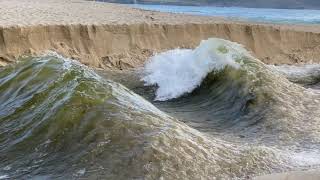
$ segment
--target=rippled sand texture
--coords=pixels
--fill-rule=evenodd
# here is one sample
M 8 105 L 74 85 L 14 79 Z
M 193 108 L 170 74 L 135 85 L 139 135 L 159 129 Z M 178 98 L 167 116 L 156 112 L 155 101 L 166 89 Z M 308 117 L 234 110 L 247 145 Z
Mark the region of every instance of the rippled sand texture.
M 245 22 L 237 22 L 225 21 L 220 18 L 181 15 L 139 10 L 120 5 L 78 0 L 49 0 L 45 1 L 35 0 L 2 0 L 0 4 L 0 65 L 4 65 L 14 61 L 18 57 L 22 55 L 29 55 L 40 54 L 48 50 L 54 50 L 68 57 L 78 59 L 83 63 L 93 67 L 123 69 L 140 66 L 154 53 L 178 47 L 194 47 L 199 44 L 200 40 L 212 37 L 217 37 L 231 40 L 243 44 L 264 62 L 273 64 L 311 62 L 319 62 L 320 53 L 319 48 L 320 39 L 318 26 L 300 26 L 286 25 L 256 24 Z

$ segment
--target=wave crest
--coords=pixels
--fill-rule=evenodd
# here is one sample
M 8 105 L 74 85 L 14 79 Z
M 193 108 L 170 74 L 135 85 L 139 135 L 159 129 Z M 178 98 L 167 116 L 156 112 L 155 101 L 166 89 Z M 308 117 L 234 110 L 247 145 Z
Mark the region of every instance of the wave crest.
M 199 46 L 194 50 L 186 49 L 176 49 L 161 53 L 151 58 L 151 60 L 145 65 L 145 72 L 146 76 L 142 79 L 146 85 L 157 85 L 158 87 L 155 100 L 163 101 L 179 97 L 184 94 L 192 92 L 196 88 L 197 88 L 210 72 L 218 72 L 222 70 L 227 66 L 237 69 L 239 68 L 243 62 L 243 57 L 251 57 L 250 53 L 244 49 L 242 45 L 221 39 L 212 38 L 201 42 Z

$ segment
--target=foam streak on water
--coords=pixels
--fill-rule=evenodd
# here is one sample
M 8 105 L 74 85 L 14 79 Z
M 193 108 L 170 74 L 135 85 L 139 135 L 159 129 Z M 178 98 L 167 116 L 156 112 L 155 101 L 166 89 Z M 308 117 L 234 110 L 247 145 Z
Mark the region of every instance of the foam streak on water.
M 307 64 L 305 65 L 282 65 L 278 66 L 270 65 L 268 66 L 270 67 L 281 73 L 287 77 L 290 81 L 302 84 L 307 84 L 311 85 L 320 82 L 320 65 L 318 64 Z

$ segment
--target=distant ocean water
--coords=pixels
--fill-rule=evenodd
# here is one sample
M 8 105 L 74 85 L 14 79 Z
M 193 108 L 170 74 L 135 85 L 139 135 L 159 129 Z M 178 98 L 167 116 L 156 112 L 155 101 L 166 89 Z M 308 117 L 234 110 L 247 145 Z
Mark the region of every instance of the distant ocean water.
M 190 14 L 194 15 L 213 16 L 220 17 L 229 18 L 237 20 L 246 20 L 256 22 L 274 23 L 289 24 L 320 24 L 320 10 L 315 10 L 281 9 L 252 8 L 230 7 L 223 7 L 201 6 L 185 6 L 163 5 L 150 5 L 134 4 L 133 7 L 149 10 L 159 11 L 163 12 L 180 13 Z

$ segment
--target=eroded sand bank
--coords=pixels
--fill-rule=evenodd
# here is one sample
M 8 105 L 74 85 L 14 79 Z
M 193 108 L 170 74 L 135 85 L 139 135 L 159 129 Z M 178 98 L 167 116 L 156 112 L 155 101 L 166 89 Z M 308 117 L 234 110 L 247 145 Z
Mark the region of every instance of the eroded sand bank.
M 156 52 L 179 47 L 193 48 L 202 40 L 211 37 L 218 37 L 238 42 L 244 45 L 263 61 L 270 64 L 320 62 L 320 26 L 300 26 L 261 24 L 255 24 L 243 22 L 232 22 L 216 18 L 172 14 L 139 10 L 120 5 L 79 0 L 2 0 L 0 4 L 0 64 L 5 65 L 12 62 L 17 58 L 23 55 L 34 55 L 43 53 L 49 50 L 57 51 L 63 55 L 77 59 L 90 66 L 103 68 L 114 67 L 122 69 L 142 65 L 149 56 Z

